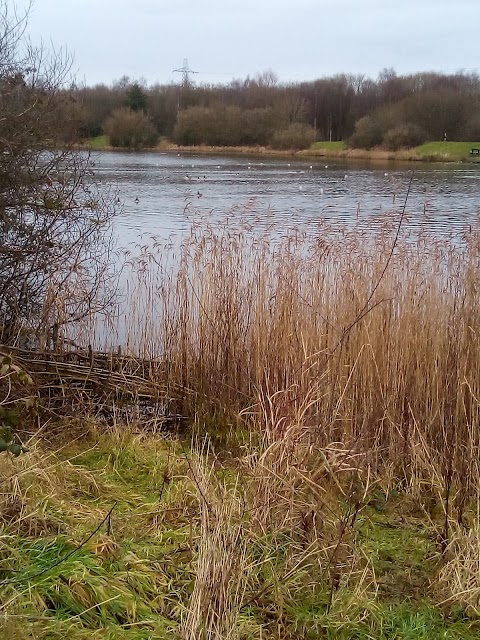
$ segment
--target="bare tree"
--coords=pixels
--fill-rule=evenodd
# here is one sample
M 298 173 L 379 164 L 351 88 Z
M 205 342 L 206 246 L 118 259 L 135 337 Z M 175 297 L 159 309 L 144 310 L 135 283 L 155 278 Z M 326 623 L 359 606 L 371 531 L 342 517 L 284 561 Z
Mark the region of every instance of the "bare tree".
M 0 340 L 11 343 L 27 332 L 36 343 L 46 345 L 61 327 L 80 319 L 104 306 L 109 295 L 108 286 L 109 257 L 111 248 L 109 224 L 114 213 L 113 200 L 101 194 L 94 180 L 91 160 L 87 154 L 74 150 L 75 134 L 78 127 L 78 107 L 67 90 L 71 60 L 64 52 L 48 52 L 43 48 L 33 48 L 25 37 L 28 11 L 20 17 L 9 0 L 0 0 Z

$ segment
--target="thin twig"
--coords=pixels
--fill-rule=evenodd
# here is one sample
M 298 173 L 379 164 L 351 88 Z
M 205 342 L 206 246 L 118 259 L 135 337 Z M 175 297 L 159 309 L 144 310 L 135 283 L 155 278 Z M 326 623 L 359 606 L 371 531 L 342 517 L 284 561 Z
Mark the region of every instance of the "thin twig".
M 343 342 L 352 329 L 367 315 L 376 307 L 386 300 L 383 300 L 371 306 L 369 306 L 384 277 L 392 260 L 395 249 L 396 248 L 406 211 L 406 207 L 411 189 L 412 184 L 415 171 L 412 170 L 404 202 L 398 224 L 396 229 L 396 233 L 389 254 L 382 271 L 377 281 L 371 291 L 364 305 L 352 323 L 345 328 L 339 340 L 331 353 L 333 354 Z

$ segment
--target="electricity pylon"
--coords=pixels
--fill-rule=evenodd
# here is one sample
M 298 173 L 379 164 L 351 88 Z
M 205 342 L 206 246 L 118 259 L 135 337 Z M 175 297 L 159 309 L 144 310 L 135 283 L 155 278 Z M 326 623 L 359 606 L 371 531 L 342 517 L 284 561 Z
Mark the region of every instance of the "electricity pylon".
M 193 70 L 189 68 L 188 60 L 186 57 L 183 61 L 183 67 L 178 69 L 173 70 L 173 73 L 182 73 L 182 87 L 190 87 L 190 74 L 195 74 L 199 72 Z

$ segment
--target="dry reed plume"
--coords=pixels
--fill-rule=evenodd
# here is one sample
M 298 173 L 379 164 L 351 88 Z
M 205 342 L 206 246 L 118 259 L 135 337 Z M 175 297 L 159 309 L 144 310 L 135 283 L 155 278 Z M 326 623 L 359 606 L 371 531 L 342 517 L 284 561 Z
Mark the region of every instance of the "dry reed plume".
M 370 235 L 350 231 L 336 234 L 321 226 L 315 234 L 292 233 L 285 237 L 257 234 L 246 228 L 227 226 L 216 231 L 204 224 L 193 228 L 191 236 L 179 247 L 143 247 L 139 258 L 133 264 L 129 288 L 132 304 L 127 315 L 126 342 L 133 353 L 162 359 L 167 383 L 181 413 L 214 421 L 220 431 L 242 423 L 249 431 L 265 433 L 271 442 L 295 425 L 307 431 L 311 442 L 322 448 L 336 442 L 349 451 L 363 456 L 371 468 L 411 486 L 433 478 L 443 494 L 449 491 L 461 516 L 464 500 L 477 490 L 479 439 L 480 357 L 480 319 L 478 311 L 479 234 L 472 231 L 454 239 L 433 239 L 426 234 L 400 239 L 390 259 L 395 228 L 387 223 Z

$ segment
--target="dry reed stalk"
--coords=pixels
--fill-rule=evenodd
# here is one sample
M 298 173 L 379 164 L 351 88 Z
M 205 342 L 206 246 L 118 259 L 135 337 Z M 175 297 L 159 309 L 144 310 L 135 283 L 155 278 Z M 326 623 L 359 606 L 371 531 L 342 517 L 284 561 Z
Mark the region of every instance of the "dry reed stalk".
M 200 449 L 189 463 L 201 510 L 194 591 L 183 623 L 183 637 L 190 639 L 203 637 L 220 639 L 241 637 L 241 612 L 252 605 L 262 608 L 284 597 L 294 598 L 295 589 L 307 589 L 312 591 L 329 583 L 331 600 L 341 582 L 352 581 L 357 585 L 355 593 L 360 593 L 370 578 L 370 572 L 363 567 L 359 569 L 352 546 L 355 520 L 369 490 L 368 472 L 362 482 L 358 461 L 352 453 L 335 444 L 320 451 L 312 445 L 309 433 L 297 424 L 258 447 L 253 446 L 239 459 L 240 473 L 229 480 L 220 480 L 215 462 L 207 467 L 210 450 Z M 271 567 L 271 576 L 267 581 L 263 572 L 264 567 Z M 346 500 L 348 509 L 343 512 Z
M 473 522 L 469 522 L 469 527 L 461 526 L 453 520 L 451 524 L 451 537 L 445 552 L 445 563 L 441 568 L 432 587 L 436 592 L 441 606 L 450 606 L 455 605 L 463 607 L 468 615 L 476 617 L 480 616 L 480 523 L 478 518 L 479 512 L 477 504 L 477 512 Z
M 187 640 L 197 640 L 201 638 L 216 640 L 234 640 L 239 637 L 237 620 L 248 583 L 249 561 L 247 551 L 247 538 L 243 533 L 245 509 L 238 484 L 231 487 L 217 481 L 213 467 L 207 467 L 203 458 L 206 452 L 201 452 L 190 461 L 193 478 L 197 488 L 199 501 L 201 506 L 200 525 L 200 536 L 196 566 L 195 582 L 188 610 L 183 624 L 182 635 Z
M 478 490 L 475 461 L 480 451 L 480 367 L 480 317 L 478 313 L 479 235 L 475 231 L 440 241 L 424 231 L 401 237 L 392 252 L 396 221 L 387 219 L 369 234 L 353 231 L 334 232 L 322 223 L 313 234 L 294 232 L 284 237 L 233 225 L 215 230 L 207 225 L 196 225 L 180 247 L 143 246 L 138 269 L 132 272 L 132 320 L 126 344 L 140 356 L 161 357 L 169 391 L 178 399 L 178 413 L 218 421 L 229 424 L 241 415 L 246 428 L 257 432 L 267 428 L 279 433 L 302 405 L 302 423 L 320 448 L 339 441 L 348 450 L 365 456 L 372 469 L 412 488 L 439 477 L 441 496 L 449 483 L 461 489 L 453 508 L 460 509 Z M 263 421 L 262 398 L 275 398 L 275 425 Z M 357 321 L 377 282 L 369 313 Z

